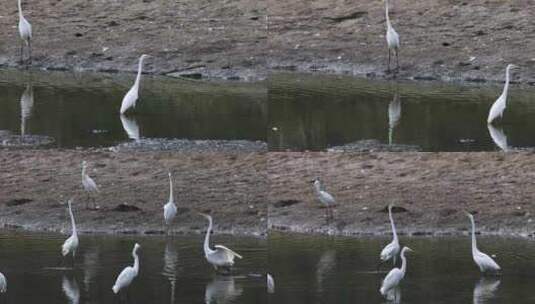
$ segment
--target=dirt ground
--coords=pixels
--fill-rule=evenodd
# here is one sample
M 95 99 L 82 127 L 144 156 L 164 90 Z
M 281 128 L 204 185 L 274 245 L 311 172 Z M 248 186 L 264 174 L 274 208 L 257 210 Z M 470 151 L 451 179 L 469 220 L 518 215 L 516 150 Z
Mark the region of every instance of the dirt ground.
M 267 213 L 265 154 L 257 153 L 226 154 L 218 153 L 138 152 L 119 153 L 97 150 L 0 150 L 0 226 L 43 231 L 70 231 L 70 223 L 66 206 L 67 199 L 74 198 L 74 213 L 80 230 L 84 232 L 119 233 L 163 233 L 163 206 L 169 199 L 168 169 L 174 174 L 175 199 L 179 210 L 172 229 L 173 233 L 203 232 L 207 225 L 207 221 L 194 212 L 199 211 L 213 214 L 215 232 L 254 235 L 266 235 Z M 81 160 L 89 162 L 89 174 L 100 187 L 101 191 L 95 198 L 101 210 L 86 210 L 87 198 L 81 185 Z
M 274 230 L 341 235 L 366 234 L 390 234 L 390 227 L 386 207 L 390 203 L 396 206 L 394 216 L 399 232 L 409 235 L 444 234 L 463 234 L 470 228 L 470 223 L 463 210 L 474 213 L 478 230 L 488 234 L 531 237 L 535 236 L 535 224 L 533 220 L 535 213 L 535 158 L 533 153 L 406 153 L 269 153 L 268 160 L 269 198 L 269 227 Z M 332 221 L 327 219 L 325 208 L 320 208 L 310 181 L 317 177 L 322 180 L 326 191 L 333 195 L 337 203 Z
M 127 1 L 48 0 L 44 1 L 23 0 L 23 11 L 33 27 L 34 67 L 61 70 L 93 70 L 106 72 L 135 71 L 138 57 L 144 52 L 156 56 L 147 61 L 147 71 L 151 73 L 247 80 L 263 79 L 273 70 L 291 70 L 345 74 L 372 77 L 393 77 L 386 73 L 387 52 L 385 38 L 384 1 L 316 0 L 276 1 L 232 0 L 219 1 L 207 0 L 168 1 L 164 0 Z M 535 25 L 532 21 L 535 14 L 535 0 L 506 1 L 502 0 L 431 0 L 427 1 L 391 0 L 391 20 L 401 39 L 399 78 L 477 81 L 503 81 L 506 63 L 515 63 L 522 68 L 515 73 L 515 81 L 535 84 Z M 14 1 L 2 1 L 0 8 L 0 66 L 22 67 L 18 62 L 20 41 L 17 29 L 17 7 Z

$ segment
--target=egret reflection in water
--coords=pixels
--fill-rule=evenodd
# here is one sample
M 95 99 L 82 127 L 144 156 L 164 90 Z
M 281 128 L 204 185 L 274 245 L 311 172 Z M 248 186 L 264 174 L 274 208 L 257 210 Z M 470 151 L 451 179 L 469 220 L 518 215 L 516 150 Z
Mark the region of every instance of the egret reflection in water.
M 93 282 L 97 274 L 97 270 L 99 263 L 99 250 L 98 246 L 88 250 L 84 253 L 83 260 L 83 283 L 85 292 L 89 293 L 91 282 Z
M 476 284 L 474 288 L 473 297 L 473 304 L 480 304 L 487 303 L 495 297 L 495 294 L 501 282 L 498 278 L 487 278 L 483 277 Z
M 393 133 L 394 129 L 399 123 L 399 121 L 401 117 L 401 101 L 399 93 L 396 91 L 392 100 L 389 104 L 388 107 L 389 130 L 388 135 L 388 144 L 391 145 L 393 140 Z
M 316 276 L 317 288 L 319 292 L 323 292 L 323 283 L 327 274 L 333 269 L 336 263 L 336 250 L 328 250 L 323 253 L 318 262 L 316 268 Z
M 138 125 L 135 119 L 134 118 L 130 118 L 125 115 L 120 114 L 120 118 L 123 128 L 127 134 L 129 138 L 138 141 L 140 138 L 140 130 Z
M 80 293 L 78 285 L 75 277 L 70 278 L 70 279 L 65 276 L 64 274 L 62 282 L 62 289 L 70 304 L 78 304 L 80 299 Z
M 168 242 L 166 245 L 164 253 L 164 266 L 161 274 L 169 280 L 171 289 L 170 294 L 170 304 L 174 303 L 175 296 L 176 282 L 177 271 L 178 259 L 178 254 L 175 248 Z
M 489 133 L 494 143 L 501 149 L 505 152 L 509 151 L 509 147 L 507 143 L 507 137 L 503 131 L 503 130 L 500 126 L 499 128 L 492 125 L 493 124 L 489 124 L 487 125 L 488 127 Z
M 32 109 L 34 104 L 34 100 L 33 87 L 31 83 L 32 82 L 28 82 L 26 88 L 21 96 L 20 100 L 21 116 L 21 122 L 20 133 L 23 137 L 26 133 L 26 126 L 27 120 L 31 117 Z
M 231 303 L 238 297 L 243 293 L 243 289 L 235 284 L 235 280 L 233 276 L 215 275 L 214 279 L 206 285 L 205 294 L 205 304 L 220 304 Z
M 388 291 L 386 295 L 386 303 L 391 304 L 397 304 L 401 303 L 401 288 L 398 286 Z

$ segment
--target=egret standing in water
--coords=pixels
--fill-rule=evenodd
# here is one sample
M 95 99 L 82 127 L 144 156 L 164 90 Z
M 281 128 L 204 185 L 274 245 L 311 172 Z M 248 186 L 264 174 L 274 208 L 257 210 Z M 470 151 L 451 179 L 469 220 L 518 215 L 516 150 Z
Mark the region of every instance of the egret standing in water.
M 0 293 L 3 293 L 7 292 L 7 280 L 3 273 L 0 272 Z
M 397 70 L 399 70 L 399 61 L 398 56 L 400 44 L 399 37 L 398 33 L 394 29 L 391 24 L 389 16 L 389 7 L 388 0 L 385 0 L 385 6 L 386 24 L 387 28 L 386 37 L 388 48 L 388 71 L 390 71 L 391 54 L 393 51 L 396 57 L 396 62 Z
M 401 268 L 395 268 L 390 271 L 383 281 L 380 289 L 380 293 L 384 296 L 387 296 L 391 290 L 395 289 L 399 285 L 401 281 L 404 277 L 406 272 L 407 264 L 405 254 L 407 251 L 412 252 L 412 250 L 408 247 L 404 247 L 401 251 L 401 256 L 402 264 Z
M 500 267 L 491 257 L 484 253 L 479 251 L 477 247 L 475 233 L 475 224 L 473 215 L 467 212 L 465 212 L 470 219 L 472 227 L 472 251 L 473 259 L 476 264 L 479 268 L 482 273 L 489 273 L 498 274 L 501 269 Z
M 164 219 L 167 229 L 167 233 L 169 233 L 169 228 L 172 223 L 172 222 L 176 215 L 177 211 L 177 207 L 174 202 L 173 188 L 172 177 L 170 171 L 168 174 L 169 178 L 169 182 L 170 188 L 169 198 L 168 202 L 164 205 Z
M 99 188 L 98 187 L 94 181 L 87 173 L 87 162 L 84 160 L 82 163 L 82 184 L 84 189 L 88 195 L 88 199 L 91 199 L 93 203 L 93 207 L 94 209 L 98 209 L 98 207 L 95 202 L 95 198 L 91 195 L 99 192 Z M 86 209 L 87 207 L 88 206 L 86 202 Z
M 200 213 L 204 217 L 209 221 L 209 225 L 207 229 L 205 238 L 204 243 L 204 251 L 206 260 L 213 266 L 217 272 L 219 268 L 226 269 L 227 273 L 234 264 L 234 258 L 236 257 L 242 260 L 242 256 L 230 249 L 222 245 L 214 245 L 214 250 L 210 248 L 210 236 L 213 226 L 212 216 Z
M 322 186 L 320 181 L 318 177 L 316 179 L 312 181 L 315 192 L 318 199 L 327 209 L 327 217 L 332 217 L 333 213 L 331 209 L 334 205 L 336 202 L 333 196 L 327 192 L 322 189 Z
M 66 240 L 65 241 L 62 246 L 62 254 L 64 258 L 67 254 L 72 253 L 72 258 L 73 256 L 72 264 L 74 268 L 75 257 L 76 251 L 78 247 L 79 243 L 75 221 L 74 216 L 72 210 L 72 200 L 68 200 L 68 209 L 71 221 L 72 228 L 72 232 L 70 237 Z
M 118 294 L 123 288 L 127 288 L 137 276 L 139 272 L 139 258 L 137 252 L 141 246 L 137 243 L 133 247 L 132 255 L 134 259 L 134 263 L 133 266 L 128 266 L 124 268 L 117 278 L 115 283 L 112 289 L 115 294 Z
M 399 254 L 400 250 L 400 246 L 392 214 L 392 205 L 389 205 L 388 208 L 389 217 L 391 225 L 392 230 L 393 240 L 381 251 L 380 258 L 382 262 L 385 262 L 391 259 L 393 260 L 393 264 L 395 265 L 396 263 L 397 255 Z
M 275 292 L 275 284 L 274 279 L 271 274 L 268 273 L 266 276 L 267 282 L 267 292 L 271 294 Z
M 490 110 L 489 113 L 487 121 L 488 124 L 491 124 L 495 119 L 499 117 L 501 118 L 506 107 L 506 103 L 507 99 L 508 91 L 510 80 L 510 70 L 514 68 L 517 68 L 517 66 L 513 64 L 509 64 L 506 68 L 506 80 L 503 91 L 499 98 L 495 101 Z
M 138 71 L 136 79 L 134 84 L 124 97 L 122 101 L 121 107 L 120 110 L 120 114 L 124 114 L 128 109 L 132 107 L 135 108 L 136 102 L 138 98 L 138 95 L 141 78 L 142 70 L 144 59 L 151 56 L 144 54 L 139 59 Z
M 32 40 L 32 29 L 31 24 L 27 21 L 23 15 L 22 10 L 21 0 L 18 0 L 19 23 L 18 26 L 20 36 L 21 40 L 20 58 L 21 64 L 23 61 L 23 52 L 24 45 L 25 43 L 28 48 L 29 56 L 29 63 L 31 63 L 32 57 L 31 38 Z

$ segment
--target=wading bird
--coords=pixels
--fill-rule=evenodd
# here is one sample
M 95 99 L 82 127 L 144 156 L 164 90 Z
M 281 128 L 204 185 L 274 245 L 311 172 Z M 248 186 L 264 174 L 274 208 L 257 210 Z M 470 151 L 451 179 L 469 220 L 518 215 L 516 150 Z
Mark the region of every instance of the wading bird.
M 213 266 L 217 272 L 220 268 L 224 269 L 228 272 L 230 272 L 230 268 L 234 265 L 234 258 L 236 257 L 242 260 L 242 256 L 230 249 L 222 245 L 214 245 L 214 251 L 210 247 L 210 236 L 212 229 L 213 225 L 212 216 L 200 213 L 199 214 L 206 218 L 209 222 L 204 242 L 204 251 L 206 260 Z
M 7 280 L 3 273 L 0 272 L 0 293 L 3 293 L 7 292 Z
M 473 259 L 476 264 L 480 269 L 481 273 L 490 273 L 497 274 L 501 269 L 500 267 L 491 257 L 484 253 L 479 251 L 477 247 L 475 233 L 475 224 L 473 215 L 465 211 L 466 214 L 470 219 L 472 227 L 472 251 Z
M 64 258 L 67 254 L 71 253 L 73 258 L 72 262 L 73 268 L 74 266 L 75 256 L 79 243 L 75 221 L 74 216 L 72 210 L 72 200 L 68 200 L 68 209 L 71 221 L 72 228 L 72 232 L 70 237 L 66 240 L 65 241 L 62 246 L 62 254 Z
M 124 114 L 128 109 L 132 107 L 135 108 L 136 102 L 138 98 L 138 95 L 141 78 L 143 63 L 144 59 L 151 56 L 144 54 L 140 57 L 139 62 L 138 71 L 136 79 L 134 84 L 124 97 L 122 101 L 121 107 L 120 110 L 120 114 Z
M 84 160 L 82 163 L 82 184 L 84 189 L 88 196 L 88 200 L 91 199 L 93 203 L 93 208 L 98 210 L 98 206 L 96 205 L 94 197 L 91 195 L 99 192 L 99 188 L 98 187 L 92 178 L 86 173 L 87 169 L 87 162 Z M 88 204 L 86 202 L 86 208 L 88 208 Z
M 267 292 L 271 294 L 275 292 L 275 283 L 273 278 L 271 274 L 268 273 L 266 276 L 267 282 Z
M 28 48 L 29 58 L 29 62 L 31 65 L 32 57 L 32 49 L 31 45 L 32 33 L 32 29 L 31 25 L 25 18 L 22 13 L 22 7 L 21 0 L 18 0 L 19 23 L 18 26 L 19 32 L 21 39 L 20 60 L 22 64 L 23 62 L 23 51 L 24 45 L 25 43 Z
M 491 124 L 495 119 L 499 117 L 501 118 L 506 107 L 506 103 L 507 99 L 509 85 L 510 79 L 510 70 L 514 68 L 517 68 L 517 66 L 513 64 L 509 64 L 506 68 L 506 80 L 503 91 L 499 98 L 495 101 L 490 110 L 489 113 L 487 121 L 488 124 Z
M 381 295 L 386 296 L 390 293 L 390 291 L 398 286 L 405 275 L 407 266 L 407 263 L 405 255 L 406 251 L 413 252 L 409 247 L 404 247 L 401 251 L 401 256 L 402 264 L 401 268 L 395 268 L 390 271 L 383 281 L 380 290 Z M 393 299 L 388 299 L 391 300 Z
M 385 246 L 383 250 L 381 251 L 380 258 L 382 262 L 385 262 L 391 259 L 393 260 L 393 264 L 395 265 L 396 263 L 397 255 L 399 254 L 400 250 L 400 246 L 392 214 L 392 205 L 389 205 L 388 208 L 390 222 L 391 224 L 393 239 L 389 244 Z
M 164 220 L 167 227 L 167 233 L 169 233 L 169 228 L 172 223 L 172 222 L 176 215 L 177 211 L 177 207 L 174 202 L 173 189 L 172 177 L 170 172 L 168 173 L 169 179 L 169 183 L 170 189 L 169 198 L 168 202 L 164 205 Z
M 132 282 L 138 274 L 139 270 L 139 258 L 137 252 L 140 246 L 137 242 L 133 247 L 132 255 L 134 259 L 134 263 L 133 266 L 128 266 L 124 268 L 117 278 L 115 283 L 112 288 L 113 292 L 117 295 L 123 288 L 127 288 Z
M 389 16 L 389 7 L 388 0 L 385 0 L 385 8 L 386 22 L 387 28 L 386 37 L 388 48 L 388 71 L 390 71 L 390 67 L 391 55 L 392 51 L 393 51 L 396 57 L 396 64 L 397 68 L 395 69 L 399 70 L 399 61 L 398 56 L 400 44 L 399 37 L 398 33 L 395 31 L 391 24 Z
M 334 197 L 326 191 L 322 190 L 322 186 L 320 181 L 318 177 L 316 179 L 312 181 L 315 192 L 318 199 L 327 209 L 327 217 L 331 217 L 333 216 L 333 212 L 331 209 L 334 205 L 336 203 Z

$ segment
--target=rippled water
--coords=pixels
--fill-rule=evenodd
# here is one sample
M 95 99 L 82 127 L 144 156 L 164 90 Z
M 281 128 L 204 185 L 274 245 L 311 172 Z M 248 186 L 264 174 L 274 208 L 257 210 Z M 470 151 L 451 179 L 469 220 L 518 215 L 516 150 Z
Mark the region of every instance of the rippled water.
M 268 83 L 269 129 L 268 141 L 270 150 L 322 150 L 335 146 L 341 146 L 365 140 L 376 140 L 379 144 L 409 145 L 413 148 L 425 151 L 483 151 L 535 147 L 535 91 L 514 86 L 510 90 L 508 104 L 503 121 L 497 123 L 495 128 L 488 129 L 486 119 L 491 105 L 501 93 L 502 86 L 453 85 L 449 84 L 375 81 L 338 76 L 307 76 L 292 74 L 274 74 Z
M 204 82 L 191 80 L 182 80 L 160 77 L 144 77 L 135 113 L 121 117 L 118 112 L 123 97 L 133 83 L 134 75 L 116 75 L 60 73 L 25 73 L 9 71 L 0 71 L 0 130 L 8 130 L 16 134 L 53 136 L 58 147 L 91 146 L 107 146 L 138 138 L 218 139 L 223 140 L 265 140 L 266 135 L 265 128 L 267 117 L 265 84 L 256 84 Z
M 533 303 L 535 299 L 531 289 L 535 284 L 535 261 L 532 257 L 535 250 L 535 243 L 526 240 L 495 238 L 480 238 L 478 243 L 481 250 L 490 254 L 497 254 L 496 261 L 502 266 L 503 274 L 499 277 L 482 278 L 471 257 L 470 240 L 468 236 L 464 238 L 401 238 L 401 243 L 412 248 L 416 252 L 408 254 L 408 270 L 398 292 L 398 303 Z M 379 292 L 381 282 L 393 264 L 383 265 L 378 272 L 377 267 L 380 251 L 391 239 L 343 238 L 285 235 L 275 233 L 270 235 L 269 244 L 269 268 L 276 281 L 276 292 L 269 295 L 270 303 L 286 304 L 313 303 L 386 303 Z
M 70 261 L 62 264 L 60 250 L 62 243 L 67 236 L 35 234 L 1 233 L 0 238 L 0 271 L 4 273 L 8 280 L 8 293 L 0 296 L 0 303 L 120 303 L 111 290 L 117 276 L 124 267 L 133 263 L 131 252 L 135 242 L 140 243 L 140 273 L 129 290 L 129 303 L 267 303 L 265 277 L 267 262 L 267 241 L 258 239 L 230 237 L 214 235 L 213 238 L 242 254 L 245 258 L 237 262 L 232 275 L 216 275 L 211 267 L 204 259 L 201 236 L 190 237 L 186 236 L 168 238 L 132 236 L 133 237 L 81 236 L 74 270 L 69 269 Z

